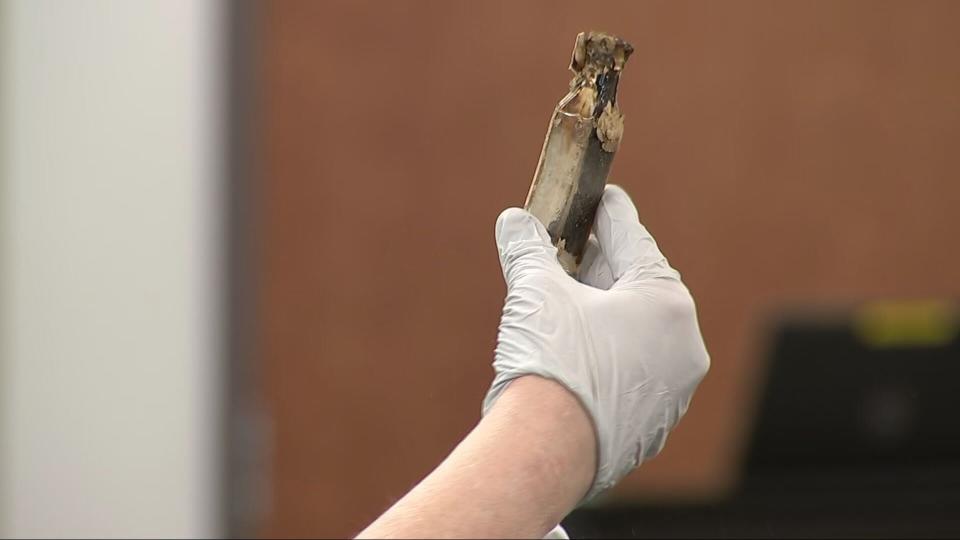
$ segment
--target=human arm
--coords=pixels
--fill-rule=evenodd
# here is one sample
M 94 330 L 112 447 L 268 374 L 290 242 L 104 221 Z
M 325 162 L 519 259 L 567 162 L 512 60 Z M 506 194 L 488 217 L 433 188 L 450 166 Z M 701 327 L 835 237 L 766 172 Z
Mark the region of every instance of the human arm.
M 358 538 L 470 538 L 541 538 L 572 510 L 590 486 L 595 469 L 595 439 L 589 419 L 575 397 L 554 381 L 534 376 L 526 376 L 515 380 L 473 430 L 436 469 L 362 533 Z
M 446 536 L 541 535 L 578 503 L 614 486 L 622 477 L 660 451 L 669 432 L 685 413 L 695 390 L 710 364 L 700 332 L 691 295 L 640 221 L 633 203 L 622 189 L 609 185 L 603 195 L 578 282 L 564 272 L 557 260 L 557 251 L 543 225 L 529 213 L 519 209 L 504 210 L 497 222 L 496 239 L 507 290 L 494 359 L 495 377 L 484 403 L 484 419 L 440 467 L 367 530 L 363 536 Z M 595 442 L 591 474 L 586 486 L 580 485 L 582 454 L 554 441 L 548 428 L 560 420 L 562 438 L 575 431 L 560 412 L 544 407 L 542 400 L 522 400 L 529 381 L 549 380 L 579 406 Z M 542 478 L 540 443 L 561 454 L 556 460 L 560 477 Z M 503 427 L 507 418 L 527 424 L 520 432 Z M 532 479 L 548 482 L 544 489 L 529 484 Z

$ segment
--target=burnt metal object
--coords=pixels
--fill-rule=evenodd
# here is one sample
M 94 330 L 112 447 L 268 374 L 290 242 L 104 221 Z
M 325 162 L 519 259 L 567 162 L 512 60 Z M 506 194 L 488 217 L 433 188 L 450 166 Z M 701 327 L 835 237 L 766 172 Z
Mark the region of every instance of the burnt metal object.
M 575 276 L 583 256 L 611 165 L 623 134 L 623 117 L 617 104 L 616 95 L 621 72 L 633 49 L 631 45 L 619 38 L 599 32 L 584 32 L 577 36 L 570 67 L 574 74 L 569 91 L 557 105 L 548 129 L 536 171 L 524 207 L 544 224 L 558 250 L 558 260 L 568 273 Z

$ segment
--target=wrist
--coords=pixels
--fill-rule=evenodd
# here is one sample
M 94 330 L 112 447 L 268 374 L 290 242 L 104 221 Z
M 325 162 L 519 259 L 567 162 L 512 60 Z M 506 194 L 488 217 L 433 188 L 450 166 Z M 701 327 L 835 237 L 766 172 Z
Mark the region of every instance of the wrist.
M 525 376 L 513 380 L 481 421 L 441 465 L 359 536 L 364 538 L 385 537 L 541 537 L 556 526 L 581 500 L 592 484 L 595 471 L 596 441 L 591 421 L 575 396 L 558 383 L 536 376 Z
M 596 471 L 597 443 L 594 429 L 588 414 L 574 394 L 556 381 L 533 375 L 526 375 L 512 381 L 489 411 L 485 420 L 497 426 L 507 427 L 514 436 L 513 448 L 520 463 L 526 470 L 531 483 L 536 483 L 536 488 L 551 486 L 564 496 L 552 498 L 554 503 L 544 518 L 553 526 L 580 502 L 592 485 Z

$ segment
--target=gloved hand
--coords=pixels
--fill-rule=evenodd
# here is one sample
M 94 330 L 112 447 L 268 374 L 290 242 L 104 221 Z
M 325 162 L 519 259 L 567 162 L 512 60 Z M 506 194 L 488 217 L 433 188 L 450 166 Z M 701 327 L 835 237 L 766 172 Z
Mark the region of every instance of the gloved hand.
M 531 374 L 556 380 L 577 396 L 591 418 L 597 437 L 597 472 L 585 500 L 609 488 L 638 465 L 659 453 L 667 436 L 685 412 L 696 387 L 709 368 L 709 358 L 698 327 L 694 303 L 678 272 L 671 268 L 647 230 L 639 223 L 637 211 L 628 196 L 620 187 L 607 186 L 597 212 L 594 231 L 580 270 L 580 282 L 566 274 L 557 261 L 557 253 L 544 226 L 528 212 L 515 208 L 504 210 L 496 224 L 496 239 L 507 289 L 494 360 L 495 378 L 483 404 L 485 414 L 513 379 Z

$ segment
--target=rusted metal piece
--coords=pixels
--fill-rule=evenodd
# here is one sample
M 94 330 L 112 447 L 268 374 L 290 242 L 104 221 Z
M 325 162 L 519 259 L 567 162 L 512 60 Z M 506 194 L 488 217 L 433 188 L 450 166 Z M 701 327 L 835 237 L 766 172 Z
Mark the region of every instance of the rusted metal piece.
M 578 34 L 569 69 L 575 73 L 568 94 L 558 103 L 549 126 L 539 161 L 524 207 L 544 224 L 558 250 L 558 259 L 568 273 L 575 276 L 584 252 L 612 162 L 623 134 L 623 117 L 617 105 L 616 96 L 621 71 L 634 48 L 622 39 L 598 32 Z

